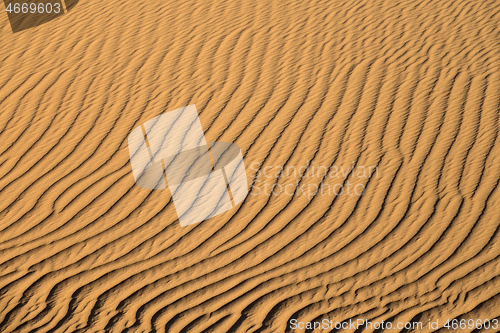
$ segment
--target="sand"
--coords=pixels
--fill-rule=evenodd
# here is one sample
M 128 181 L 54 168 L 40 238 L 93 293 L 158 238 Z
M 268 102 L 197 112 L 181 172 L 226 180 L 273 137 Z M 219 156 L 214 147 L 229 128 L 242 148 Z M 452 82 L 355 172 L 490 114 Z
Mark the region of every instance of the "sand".
M 500 249 L 499 220 L 500 141 L 499 136 L 500 84 L 500 3 L 496 1 L 318 1 L 93 1 L 82 0 L 70 12 L 39 26 L 13 33 L 4 6 L 0 4 L 0 332 L 306 332 L 290 324 L 322 321 L 347 322 L 360 319 L 394 324 L 393 329 L 347 328 L 341 332 L 411 332 L 394 326 L 398 323 L 424 323 L 419 332 L 479 332 L 473 328 L 446 330 L 442 327 L 448 319 L 492 319 L 500 317 Z M 162 113 L 195 103 L 207 141 L 236 142 L 243 154 L 250 193 L 241 204 L 222 215 L 181 228 L 169 190 L 147 190 L 134 185 L 126 138 L 134 128 Z M 289 167 L 289 173 L 276 174 L 280 167 Z M 439 329 L 430 328 L 428 323 L 439 321 Z M 337 331 L 319 328 L 313 332 Z

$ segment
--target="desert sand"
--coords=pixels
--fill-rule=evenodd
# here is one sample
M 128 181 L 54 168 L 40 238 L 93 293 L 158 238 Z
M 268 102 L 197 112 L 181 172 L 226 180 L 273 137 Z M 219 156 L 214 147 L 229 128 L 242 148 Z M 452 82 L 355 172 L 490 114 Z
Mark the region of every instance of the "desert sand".
M 263 1 L 80 1 L 72 11 L 40 26 L 13 33 L 3 3 L 0 8 L 0 332 L 313 332 L 291 327 L 290 322 L 369 320 L 373 322 L 423 323 L 423 329 L 345 328 L 340 332 L 495 332 L 495 328 L 445 330 L 443 326 L 447 319 L 489 320 L 500 317 L 500 137 L 500 3 L 496 1 L 373 1 Z M 169 190 L 145 190 L 134 184 L 126 138 L 140 124 L 163 113 L 195 103 L 207 141 L 234 142 L 242 149 L 250 194 L 239 206 L 211 219 L 181 228 Z M 346 188 L 348 180 L 354 187 L 350 193 L 330 193 L 325 189 Z M 438 330 L 428 327 L 429 322 L 440 321 Z M 324 173 L 334 167 L 348 172 Z M 314 332 L 337 332 L 318 327 Z M 291 171 L 279 174 L 280 166 Z

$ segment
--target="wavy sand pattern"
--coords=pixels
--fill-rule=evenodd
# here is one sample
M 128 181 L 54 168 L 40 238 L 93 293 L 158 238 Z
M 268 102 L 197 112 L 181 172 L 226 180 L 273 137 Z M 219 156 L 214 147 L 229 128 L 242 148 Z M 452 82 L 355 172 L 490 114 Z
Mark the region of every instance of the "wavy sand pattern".
M 500 191 L 500 124 L 500 4 L 497 0 L 419 1 L 262 1 L 81 1 L 72 12 L 48 23 L 13 34 L 2 4 L 0 19 L 0 332 L 291 332 L 290 321 L 355 320 L 418 322 L 453 319 L 491 319 L 500 317 Z M 207 141 L 235 142 L 242 148 L 249 184 L 285 185 L 296 183 L 310 187 L 346 182 L 348 177 L 318 175 L 266 177 L 261 171 L 279 166 L 303 166 L 312 160 L 316 166 L 377 166 L 378 174 L 356 179 L 366 191 L 361 195 L 250 195 L 235 209 L 194 226 L 180 227 L 169 191 L 150 191 L 135 186 L 128 155 L 127 136 L 138 125 L 158 115 L 194 103 L 197 107 Z M 405 329 L 380 330 L 364 327 L 340 332 L 409 332 Z M 468 328 L 456 332 L 488 331 Z M 426 326 L 420 332 L 437 331 Z

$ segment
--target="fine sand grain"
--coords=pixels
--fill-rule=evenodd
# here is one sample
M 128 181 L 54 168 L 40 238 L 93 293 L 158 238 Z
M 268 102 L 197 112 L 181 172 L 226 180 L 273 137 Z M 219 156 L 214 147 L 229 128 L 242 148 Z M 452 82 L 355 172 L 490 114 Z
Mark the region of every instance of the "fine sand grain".
M 70 13 L 36 27 L 13 34 L 3 4 L 0 8 L 0 332 L 293 332 L 290 322 L 369 320 L 373 322 L 423 322 L 422 332 L 431 332 L 427 322 L 439 320 L 441 332 L 447 319 L 492 319 L 500 317 L 500 189 L 500 1 L 327 0 L 248 0 L 94 1 L 82 0 Z M 134 184 L 126 138 L 135 127 L 162 113 L 195 103 L 207 141 L 236 142 L 243 154 L 251 194 L 237 208 L 198 224 L 181 228 L 169 190 L 143 190 Z M 344 186 L 349 182 L 364 190 L 356 194 L 310 193 L 316 188 Z M 376 167 L 376 173 L 325 175 L 320 166 L 357 171 Z M 319 172 L 275 175 L 280 166 Z M 410 332 L 404 329 L 379 330 L 363 327 L 340 332 Z M 293 193 L 276 195 L 277 189 L 291 189 L 299 182 Z M 467 328 L 453 332 L 499 331 Z

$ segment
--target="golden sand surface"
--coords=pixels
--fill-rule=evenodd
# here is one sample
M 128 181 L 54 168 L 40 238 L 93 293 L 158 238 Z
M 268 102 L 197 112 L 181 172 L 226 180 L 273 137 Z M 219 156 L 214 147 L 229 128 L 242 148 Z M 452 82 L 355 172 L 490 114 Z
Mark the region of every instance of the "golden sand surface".
M 500 138 L 500 2 L 496 0 L 474 1 L 345 0 L 167 1 L 80 1 L 72 11 L 40 26 L 13 33 L 3 3 L 0 10 L 0 332 L 436 332 L 495 332 L 493 328 L 446 330 L 443 326 L 447 319 L 490 320 L 500 317 Z M 187 227 L 180 227 L 169 190 L 145 190 L 134 184 L 126 138 L 135 127 L 162 113 L 192 104 L 196 105 L 207 141 L 234 142 L 241 148 L 251 191 L 243 203 L 221 215 Z M 423 329 L 323 328 L 312 330 L 291 327 L 290 323 L 318 322 L 325 319 L 340 322 L 362 319 L 374 322 L 423 323 Z M 324 185 L 346 185 L 348 181 L 363 188 L 362 194 L 309 192 Z M 348 170 L 376 167 L 376 173 L 326 175 L 320 166 Z M 266 192 L 276 186 L 301 185 L 292 195 Z M 307 171 L 315 165 L 317 172 L 276 174 L 280 167 Z M 438 320 L 440 327 L 436 330 L 427 324 Z

